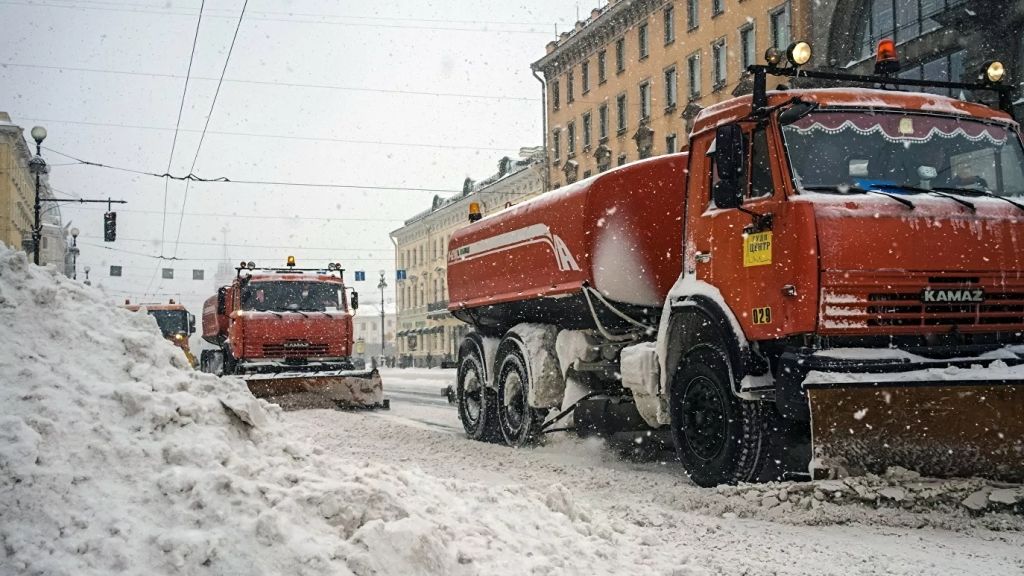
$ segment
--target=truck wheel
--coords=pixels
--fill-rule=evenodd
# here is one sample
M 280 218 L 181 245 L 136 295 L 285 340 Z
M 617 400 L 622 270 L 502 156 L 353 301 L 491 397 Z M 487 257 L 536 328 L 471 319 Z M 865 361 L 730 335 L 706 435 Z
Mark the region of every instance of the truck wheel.
M 512 345 L 507 348 L 499 363 L 497 395 L 496 393 L 498 421 L 502 436 L 508 446 L 521 447 L 535 441 L 546 412 L 532 407 L 528 404 L 528 388 L 530 384 L 525 360 L 518 346 Z
M 761 403 L 740 400 L 732 392 L 724 355 L 708 351 L 689 356 L 674 378 L 670 393 L 671 432 L 677 455 L 691 479 L 699 486 L 706 487 L 756 480 L 764 461 L 769 442 L 765 428 L 765 416 Z
M 493 390 L 488 389 L 483 377 L 483 362 L 476 350 L 469 350 L 461 357 L 457 373 L 456 397 L 459 416 L 468 437 L 474 440 L 487 441 L 494 441 L 500 438 L 497 425 L 496 400 Z

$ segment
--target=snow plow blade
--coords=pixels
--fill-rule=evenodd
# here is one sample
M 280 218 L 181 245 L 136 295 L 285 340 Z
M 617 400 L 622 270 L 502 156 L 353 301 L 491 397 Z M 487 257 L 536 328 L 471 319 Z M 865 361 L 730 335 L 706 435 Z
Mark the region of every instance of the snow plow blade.
M 383 397 L 382 381 L 376 368 L 368 371 L 354 370 L 342 370 L 307 372 L 288 372 L 257 374 L 247 374 L 243 376 L 251 392 L 256 396 L 278 404 L 287 409 L 314 408 L 389 408 L 389 401 Z
M 828 381 L 804 384 L 810 409 L 813 453 L 812 476 L 819 477 L 883 473 L 888 467 L 898 466 L 934 477 L 981 477 L 1016 482 L 1024 480 L 1024 380 L 916 380 L 911 373 L 897 380 L 858 382 Z

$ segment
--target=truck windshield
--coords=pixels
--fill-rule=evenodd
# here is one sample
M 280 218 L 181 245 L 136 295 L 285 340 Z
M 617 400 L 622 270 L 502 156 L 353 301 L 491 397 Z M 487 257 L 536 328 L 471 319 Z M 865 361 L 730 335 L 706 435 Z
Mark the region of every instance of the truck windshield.
M 881 188 L 890 191 L 913 193 L 914 189 L 929 189 L 971 195 L 995 195 L 1005 197 L 1021 197 L 1024 193 L 1024 156 L 1018 134 L 1001 125 L 954 117 L 933 115 L 859 111 L 855 112 L 814 112 L 782 129 L 796 185 L 801 190 L 859 192 Z
M 342 289 L 339 285 L 322 282 L 280 281 L 251 282 L 242 289 L 241 302 L 242 310 L 271 311 L 337 311 L 342 309 Z
M 147 313 L 156 319 L 162 334 L 166 337 L 170 337 L 179 334 L 188 334 L 189 330 L 187 312 L 183 310 L 151 310 Z

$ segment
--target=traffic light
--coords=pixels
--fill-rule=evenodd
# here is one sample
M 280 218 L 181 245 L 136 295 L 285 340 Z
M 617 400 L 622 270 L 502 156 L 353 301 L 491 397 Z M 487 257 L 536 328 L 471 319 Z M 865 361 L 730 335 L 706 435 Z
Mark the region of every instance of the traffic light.
M 116 212 L 106 212 L 104 215 L 104 242 L 114 242 L 116 238 Z

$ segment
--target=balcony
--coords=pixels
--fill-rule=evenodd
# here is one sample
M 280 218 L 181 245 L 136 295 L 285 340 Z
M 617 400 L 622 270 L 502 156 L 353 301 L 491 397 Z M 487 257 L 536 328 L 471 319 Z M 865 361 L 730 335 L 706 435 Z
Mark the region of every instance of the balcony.
M 449 314 L 447 310 L 448 300 L 444 300 L 440 301 L 434 302 L 427 304 L 427 316 L 430 318 L 440 318 L 447 317 Z

